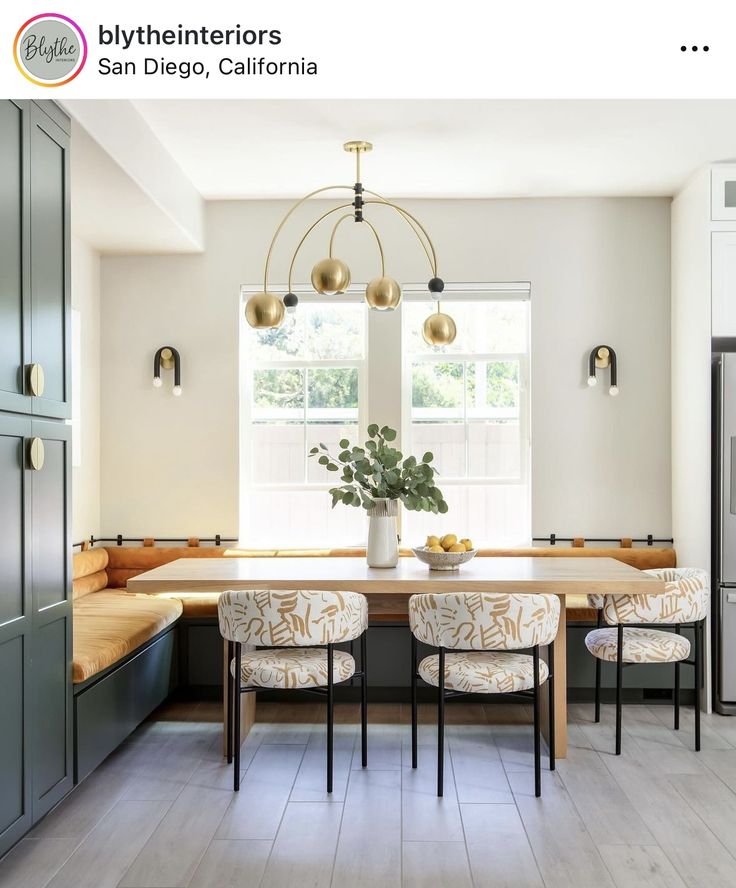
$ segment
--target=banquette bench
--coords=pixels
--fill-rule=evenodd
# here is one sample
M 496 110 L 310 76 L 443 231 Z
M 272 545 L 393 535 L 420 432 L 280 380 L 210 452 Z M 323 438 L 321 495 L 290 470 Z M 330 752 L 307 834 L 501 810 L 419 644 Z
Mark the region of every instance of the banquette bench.
M 183 673 L 180 667 L 177 627 L 208 629 L 211 636 L 216 630 L 217 592 L 169 592 L 151 596 L 126 592 L 127 581 L 138 574 L 179 558 L 256 557 L 365 557 L 364 549 L 254 550 L 199 546 L 193 538 L 187 547 L 157 547 L 149 540 L 142 546 L 91 547 L 74 555 L 73 574 L 73 672 L 75 711 L 75 779 L 80 780 L 92 770 L 174 689 Z M 633 548 L 625 543 L 619 548 L 556 547 L 479 550 L 478 557 L 614 557 L 640 569 L 677 566 L 674 548 Z M 569 623 L 594 621 L 597 613 L 588 607 L 585 595 L 576 600 L 568 597 L 567 616 Z M 410 550 L 402 550 L 402 556 L 411 557 Z M 184 657 L 189 643 L 182 644 Z

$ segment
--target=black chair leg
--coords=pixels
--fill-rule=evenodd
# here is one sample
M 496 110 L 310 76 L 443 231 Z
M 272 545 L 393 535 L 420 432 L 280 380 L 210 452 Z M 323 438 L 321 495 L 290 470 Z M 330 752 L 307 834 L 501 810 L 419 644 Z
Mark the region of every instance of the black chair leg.
M 444 745 L 445 690 L 445 648 L 439 647 L 439 669 L 438 692 L 438 751 L 437 774 L 437 794 L 439 798 L 443 796 Z
M 541 797 L 541 752 L 540 729 L 540 696 L 539 673 L 539 648 L 537 644 L 533 649 L 534 690 L 533 701 L 534 733 L 534 767 L 535 789 L 535 797 Z
M 598 658 L 596 658 L 595 671 L 595 704 L 594 719 L 595 723 L 599 723 L 601 715 L 601 702 L 600 698 L 601 692 L 601 679 L 602 661 Z M 602 622 L 602 610 L 597 610 L 597 628 L 601 628 Z
M 548 715 L 549 723 L 548 727 L 549 739 L 549 767 L 550 771 L 555 770 L 555 760 L 556 756 L 555 743 L 555 705 L 554 682 L 554 642 L 550 642 L 548 646 L 548 664 L 549 668 L 548 687 L 549 696 Z
M 674 730 L 679 730 L 680 724 L 680 663 L 679 661 L 674 664 L 675 675 L 673 696 L 674 708 Z M 678 624 L 675 628 L 675 632 L 678 636 L 680 633 L 680 625 Z
M 418 728 L 417 723 L 417 641 L 412 633 L 411 644 L 411 732 L 412 768 L 417 769 L 417 748 L 418 744 L 417 735 Z
M 233 697 L 232 701 L 234 746 L 233 755 L 234 766 L 233 783 L 234 791 L 239 791 L 240 787 L 241 720 L 241 644 L 237 641 L 234 646 L 235 668 L 234 667 Z
M 334 713 L 334 698 L 333 665 L 334 657 L 332 644 L 327 644 L 327 669 L 328 673 L 327 696 L 327 793 L 330 794 L 333 790 L 333 735 Z
M 694 712 L 695 730 L 695 751 L 700 751 L 701 745 L 700 691 L 701 691 L 702 649 L 702 635 L 704 627 L 704 620 L 695 623 L 695 652 L 694 661 L 695 665 L 694 686 L 694 700 L 695 708 Z
M 623 629 L 623 625 L 619 623 L 617 629 L 617 673 L 616 696 L 616 728 L 615 755 L 621 755 L 622 728 L 622 695 L 623 673 L 623 646 L 624 640 Z
M 227 729 L 226 747 L 227 763 L 232 765 L 233 757 L 233 677 L 231 669 L 231 665 L 233 661 L 233 641 L 227 641 L 227 675 L 225 695 L 225 702 L 227 710 L 226 731 Z
M 367 758 L 368 740 L 367 736 L 368 716 L 368 698 L 367 675 L 367 646 L 366 631 L 361 637 L 361 654 L 362 676 L 361 699 L 361 735 L 362 757 L 362 767 L 367 767 Z

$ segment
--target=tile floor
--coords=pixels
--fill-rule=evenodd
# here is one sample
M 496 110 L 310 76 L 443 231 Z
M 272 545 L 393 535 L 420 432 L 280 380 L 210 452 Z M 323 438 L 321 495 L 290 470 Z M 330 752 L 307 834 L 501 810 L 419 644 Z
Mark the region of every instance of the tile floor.
M 203 703 L 170 705 L 159 711 L 0 862 L 1 888 L 185 888 L 269 888 L 422 886 L 544 888 L 733 888 L 736 884 L 736 718 L 703 717 L 703 752 L 692 752 L 692 710 L 684 709 L 681 732 L 671 730 L 671 707 L 626 706 L 623 756 L 613 757 L 613 710 L 605 706 L 602 725 L 592 724 L 592 706 L 571 706 L 570 752 L 554 773 L 543 772 L 543 799 L 534 799 L 528 708 L 471 704 L 449 706 L 445 798 L 435 798 L 434 707 L 421 707 L 420 769 L 410 770 L 407 707 L 372 706 L 368 769 L 361 770 L 356 707 L 337 708 L 334 793 L 329 799 L 324 790 L 324 733 L 321 706 L 259 705 L 259 720 L 243 746 L 241 793 L 231 793 L 231 771 L 222 758 L 218 706 Z

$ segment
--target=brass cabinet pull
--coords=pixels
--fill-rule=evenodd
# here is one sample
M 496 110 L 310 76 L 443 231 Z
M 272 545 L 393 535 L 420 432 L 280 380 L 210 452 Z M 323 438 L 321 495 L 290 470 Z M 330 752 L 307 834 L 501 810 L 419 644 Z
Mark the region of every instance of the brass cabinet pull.
M 26 372 L 27 388 L 31 395 L 38 397 L 42 396 L 45 386 L 45 377 L 42 365 L 38 363 L 26 364 Z
M 38 471 L 43 468 L 45 455 L 45 450 L 43 440 L 39 437 L 34 437 L 28 441 L 27 450 L 27 457 L 28 467 L 32 470 Z

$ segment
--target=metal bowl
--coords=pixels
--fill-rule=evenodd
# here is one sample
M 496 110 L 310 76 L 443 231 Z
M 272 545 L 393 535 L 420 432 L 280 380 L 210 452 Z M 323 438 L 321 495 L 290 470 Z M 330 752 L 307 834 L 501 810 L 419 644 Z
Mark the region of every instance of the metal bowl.
M 431 570 L 438 570 L 447 571 L 458 570 L 461 565 L 470 561 L 476 554 L 478 550 L 474 549 L 463 552 L 430 552 L 427 547 L 417 547 L 412 549 L 413 553 L 419 560 L 428 565 Z

